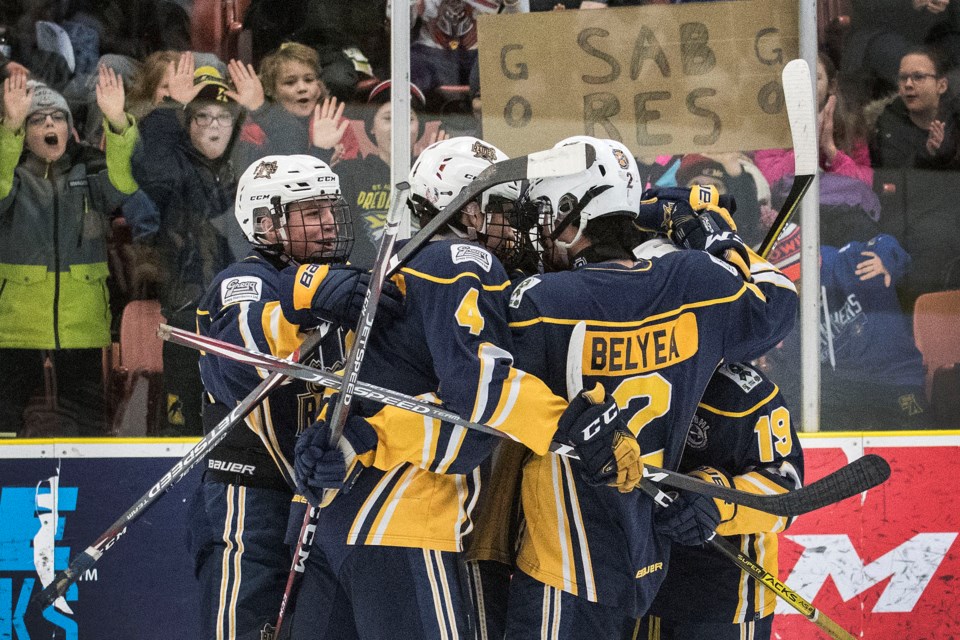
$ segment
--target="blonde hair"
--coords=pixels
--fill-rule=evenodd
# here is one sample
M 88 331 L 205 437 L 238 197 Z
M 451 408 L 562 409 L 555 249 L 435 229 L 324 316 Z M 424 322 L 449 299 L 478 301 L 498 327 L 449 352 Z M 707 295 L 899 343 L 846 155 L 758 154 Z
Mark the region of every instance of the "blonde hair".
M 281 68 L 287 62 L 297 62 L 303 64 L 315 71 L 321 86 L 321 94 L 326 93 L 323 83 L 319 79 L 320 69 L 319 56 L 316 50 L 311 47 L 295 42 L 289 42 L 283 44 L 276 50 L 262 59 L 259 71 L 260 80 L 263 86 L 265 95 L 270 98 L 274 98 Z
M 179 52 L 167 50 L 154 52 L 147 57 L 134 75 L 131 88 L 127 95 L 127 105 L 133 115 L 139 119 L 154 108 L 154 95 L 164 79 L 169 63 L 178 61 L 180 56 Z

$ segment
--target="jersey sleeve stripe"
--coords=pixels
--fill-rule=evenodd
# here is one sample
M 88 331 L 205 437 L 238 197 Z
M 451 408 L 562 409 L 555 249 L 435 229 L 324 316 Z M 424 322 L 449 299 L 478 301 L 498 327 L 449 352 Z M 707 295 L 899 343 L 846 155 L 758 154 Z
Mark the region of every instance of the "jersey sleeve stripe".
M 254 337 L 248 321 L 249 310 L 251 302 L 239 302 L 240 312 L 237 317 L 239 331 L 244 343 L 244 347 L 250 350 L 261 351 Z M 264 379 L 267 377 L 268 373 L 264 368 L 256 368 L 258 375 Z
M 265 304 L 262 313 L 263 332 L 271 353 L 278 357 L 285 358 L 296 351 L 302 341 L 297 326 L 287 321 L 282 312 L 280 301 L 273 301 Z
M 403 465 L 393 468 L 384 475 L 366 498 L 349 530 L 347 540 L 348 544 L 357 544 L 362 531 L 366 529 L 366 520 L 370 514 L 381 500 L 382 495 L 388 492 L 393 485 L 397 475 L 404 469 Z
M 796 292 L 796 288 L 792 281 L 779 271 L 760 271 L 750 275 L 755 283 L 767 283 Z
M 725 411 L 702 402 L 698 404 L 698 408 L 706 410 L 717 415 L 735 418 L 740 418 L 745 417 L 753 413 L 771 401 L 780 391 L 775 385 L 773 391 L 766 397 L 755 405 L 746 410 L 738 412 L 732 411 Z
M 523 377 L 526 375 L 523 371 L 512 368 L 505 383 L 507 387 L 507 393 L 502 393 L 500 402 L 494 412 L 490 419 L 489 426 L 496 428 L 502 425 L 512 412 L 515 406 L 521 390 Z
M 436 473 L 446 473 L 453 462 L 456 458 L 466 438 L 467 430 L 461 426 L 455 425 L 452 429 L 442 458 L 434 465 L 432 465 L 430 470 Z
M 484 284 L 478 274 L 471 272 L 463 272 L 451 278 L 445 278 L 429 274 L 406 267 L 400 270 L 406 274 L 432 282 L 446 285 L 453 284 L 463 278 L 473 278 L 480 282 L 483 289 L 487 291 L 505 291 L 512 283 L 508 280 L 500 284 Z
M 572 541 L 570 537 L 569 523 L 566 518 L 564 508 L 565 500 L 563 496 L 564 490 L 560 469 L 560 460 L 558 456 L 550 453 L 551 465 L 551 473 L 553 480 L 554 498 L 556 513 L 557 535 L 560 543 L 559 547 L 562 572 L 563 590 L 574 595 L 578 595 L 576 584 L 573 578 L 573 562 Z

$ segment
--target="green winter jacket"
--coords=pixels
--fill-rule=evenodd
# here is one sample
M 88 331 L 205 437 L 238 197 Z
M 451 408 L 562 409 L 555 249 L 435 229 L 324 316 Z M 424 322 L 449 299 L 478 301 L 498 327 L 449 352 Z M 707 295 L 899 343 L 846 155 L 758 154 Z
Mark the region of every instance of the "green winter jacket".
M 106 279 L 108 275 L 106 239 L 109 228 L 108 216 L 137 186 L 130 171 L 130 159 L 138 133 L 129 115 L 130 125 L 123 134 L 114 133 L 105 121 L 106 157 L 96 149 L 71 143 L 63 157 L 49 164 L 24 149 L 24 131 L 13 132 L 0 124 L 0 243 L 0 348 L 49 349 L 99 348 L 110 344 L 110 312 Z

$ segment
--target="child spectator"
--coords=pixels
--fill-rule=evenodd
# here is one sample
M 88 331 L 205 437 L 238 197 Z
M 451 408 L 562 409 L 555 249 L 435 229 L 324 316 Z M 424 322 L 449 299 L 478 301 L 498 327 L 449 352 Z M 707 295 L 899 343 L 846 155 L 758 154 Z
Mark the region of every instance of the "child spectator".
M 23 411 L 32 393 L 44 382 L 44 361 L 52 363 L 56 393 L 53 399 L 63 415 L 72 414 L 81 435 L 99 435 L 105 431 L 102 349 L 110 344 L 110 313 L 106 279 L 108 275 L 106 241 L 109 225 L 107 217 L 136 187 L 129 163 L 137 135 L 133 119 L 124 112 L 124 85 L 112 71 L 101 67 L 96 91 L 98 104 L 106 119 L 106 152 L 74 142 L 72 115 L 63 96 L 44 85 L 28 81 L 19 69 L 4 81 L 4 114 L 0 132 L 0 216 L 5 232 L 0 239 L 0 378 L 4 382 L 0 398 L 0 423 L 8 430 L 20 433 L 24 428 Z M 57 434 L 71 433 L 63 422 Z
M 232 213 L 237 176 L 228 153 L 240 130 L 241 109 L 230 97 L 230 88 L 213 67 L 194 68 L 193 53 L 184 53 L 168 70 L 170 102 L 178 108 L 156 108 L 142 120 L 140 127 L 142 142 L 133 158 L 134 175 L 143 192 L 149 197 L 144 206 L 124 212 L 136 238 L 153 241 L 159 251 L 164 274 L 160 297 L 163 314 L 171 325 L 194 331 L 197 304 L 213 277 L 234 260 L 230 246 L 242 246 L 243 239 Z M 165 343 L 163 353 L 169 432 L 180 435 L 201 434 L 200 407 L 202 390 L 196 353 Z
M 259 78 L 251 65 L 232 60 L 228 65 L 231 78 L 238 89 L 229 95 L 248 110 L 248 117 L 235 150 L 234 159 L 237 167 L 246 167 L 265 155 L 310 154 L 330 164 L 335 146 L 341 141 L 348 124 L 342 117 L 344 107 L 342 103 L 338 106 L 336 98 L 322 99 L 327 91 L 319 78 L 319 64 L 317 52 L 312 48 L 296 43 L 285 43 L 261 62 Z
M 836 67 L 827 55 L 822 52 L 818 54 L 817 71 L 819 165 L 823 172 L 852 177 L 872 186 L 873 175 L 865 127 L 861 116 L 848 110 L 845 99 L 838 90 Z M 793 149 L 787 150 L 758 150 L 753 159 L 769 183 L 773 184 L 785 176 L 794 174 L 795 161 Z

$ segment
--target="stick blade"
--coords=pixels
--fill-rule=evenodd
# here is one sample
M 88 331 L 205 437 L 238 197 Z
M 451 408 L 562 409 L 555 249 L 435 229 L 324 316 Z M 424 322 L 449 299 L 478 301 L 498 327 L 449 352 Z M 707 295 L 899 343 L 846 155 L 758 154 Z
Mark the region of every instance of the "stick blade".
M 593 146 L 584 142 L 579 142 L 530 154 L 527 157 L 526 179 L 554 177 L 570 175 L 584 171 L 591 167 L 596 159 L 596 151 Z
M 799 515 L 828 506 L 857 495 L 881 484 L 889 478 L 891 473 L 890 466 L 884 458 L 875 454 L 867 454 L 822 479 L 804 487 L 797 491 L 778 496 L 783 511 L 788 515 Z
M 818 168 L 817 136 L 812 81 L 809 67 L 805 60 L 795 59 L 786 64 L 782 72 L 782 82 L 795 155 L 795 175 L 815 175 Z

